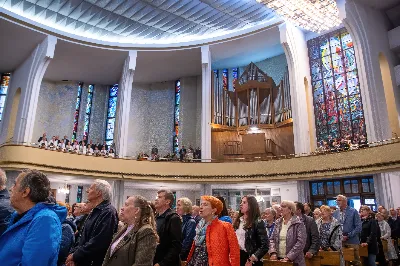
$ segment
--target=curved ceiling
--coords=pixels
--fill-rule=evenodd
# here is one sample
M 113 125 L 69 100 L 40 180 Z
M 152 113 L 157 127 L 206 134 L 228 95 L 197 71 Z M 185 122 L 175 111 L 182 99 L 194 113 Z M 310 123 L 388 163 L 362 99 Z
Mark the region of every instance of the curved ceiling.
M 203 40 L 236 33 L 259 26 L 268 26 L 276 22 L 277 18 L 273 12 L 264 5 L 252 0 L 0 0 L 0 7 L 17 15 L 53 29 L 85 38 L 117 43 L 146 44 L 164 44 L 179 43 Z

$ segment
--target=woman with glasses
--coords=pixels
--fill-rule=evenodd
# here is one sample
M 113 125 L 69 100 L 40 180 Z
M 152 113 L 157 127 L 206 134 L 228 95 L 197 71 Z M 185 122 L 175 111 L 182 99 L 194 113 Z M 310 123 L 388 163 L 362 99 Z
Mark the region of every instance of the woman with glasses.
M 276 211 L 272 208 L 267 208 L 264 212 L 264 221 L 265 223 L 268 236 L 268 239 L 270 239 L 274 230 L 276 217 Z
M 306 242 L 307 235 L 304 223 L 294 214 L 296 209 L 295 203 L 291 201 L 282 201 L 281 205 L 282 217 L 276 220 L 276 224 L 272 236 L 269 240 L 270 244 L 269 248 L 270 260 L 280 260 L 284 262 L 292 262 L 296 265 L 301 266 L 305 266 L 305 258 L 303 252 Z
M 340 259 L 341 257 L 340 264 L 341 266 L 344 265 L 344 261 L 342 253 L 342 230 L 341 225 L 338 220 L 332 217 L 332 209 L 328 206 L 324 205 L 320 207 L 321 213 L 321 219 L 317 220 L 317 225 L 320 236 L 320 241 L 321 245 L 320 250 L 329 251 L 339 251 L 341 254 Z
M 261 260 L 268 251 L 268 238 L 264 222 L 261 218 L 258 202 L 254 196 L 246 196 L 241 199 L 239 219 L 236 219 L 234 225 L 240 248 L 240 266 L 261 266 L 264 264 Z

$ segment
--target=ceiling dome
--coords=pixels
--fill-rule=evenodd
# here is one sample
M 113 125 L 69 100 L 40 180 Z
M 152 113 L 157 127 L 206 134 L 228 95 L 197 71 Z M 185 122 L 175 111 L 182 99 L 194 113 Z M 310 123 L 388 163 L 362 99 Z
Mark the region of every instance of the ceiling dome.
M 268 26 L 276 21 L 274 13 L 264 5 L 252 0 L 131 0 L 0 0 L 1 7 L 17 15 L 35 22 L 41 26 L 53 28 L 59 31 L 101 41 L 136 44 L 166 44 L 187 42 L 203 40 L 235 33 L 258 26 Z

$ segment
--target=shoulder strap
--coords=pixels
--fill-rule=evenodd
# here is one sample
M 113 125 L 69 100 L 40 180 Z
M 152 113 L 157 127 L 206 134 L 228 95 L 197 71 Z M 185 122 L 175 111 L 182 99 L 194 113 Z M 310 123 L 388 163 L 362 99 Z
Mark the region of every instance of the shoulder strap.
M 340 224 L 336 226 L 332 231 L 329 237 L 329 240 L 328 241 L 332 249 L 332 247 L 331 242 L 333 235 L 335 232 L 341 225 Z

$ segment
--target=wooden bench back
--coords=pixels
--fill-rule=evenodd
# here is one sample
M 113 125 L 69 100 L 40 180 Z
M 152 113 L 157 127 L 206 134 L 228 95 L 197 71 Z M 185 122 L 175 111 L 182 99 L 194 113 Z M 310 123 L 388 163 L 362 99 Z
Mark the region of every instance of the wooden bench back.
M 359 251 L 359 256 L 362 257 L 368 257 L 368 246 L 362 247 L 360 244 Z
M 336 265 L 340 265 L 340 253 L 337 251 L 319 251 L 318 256 L 322 257 L 321 258 L 321 265 L 331 265 L 335 266 Z
M 355 259 L 354 252 L 354 248 L 344 248 L 342 249 L 343 253 L 344 259 L 346 261 L 354 261 Z
M 264 260 L 263 262 L 263 266 L 292 266 L 294 265 L 293 262 L 284 262 L 278 261 Z
M 320 266 L 321 264 L 321 258 L 318 254 L 317 256 L 313 256 L 312 258 L 307 258 L 305 259 L 306 263 L 306 266 Z

